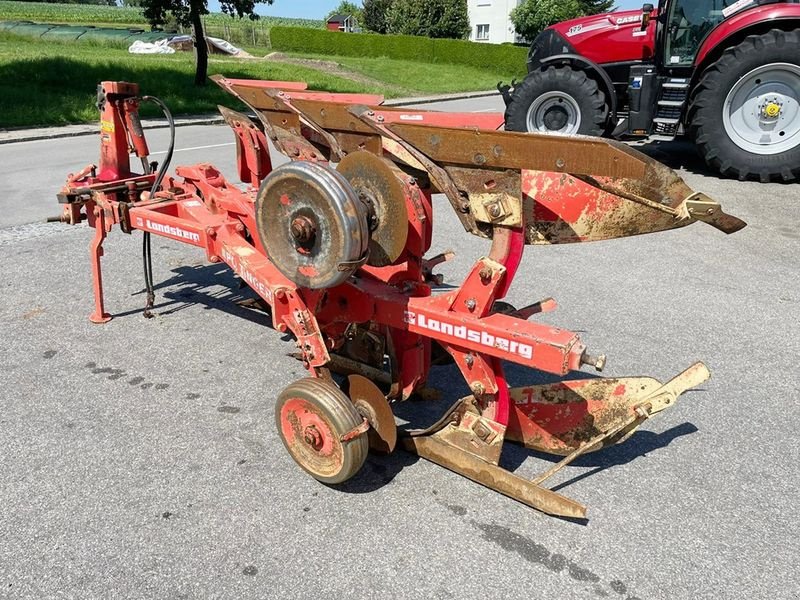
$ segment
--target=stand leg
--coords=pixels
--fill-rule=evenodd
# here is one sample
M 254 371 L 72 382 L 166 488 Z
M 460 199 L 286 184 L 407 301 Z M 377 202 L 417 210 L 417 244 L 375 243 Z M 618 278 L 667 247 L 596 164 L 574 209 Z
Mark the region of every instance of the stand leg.
M 93 323 L 98 324 L 106 323 L 111 320 L 112 316 L 104 311 L 104 302 L 101 267 L 101 258 L 103 255 L 103 250 L 102 246 L 106 236 L 105 217 L 103 209 L 99 206 L 95 206 L 94 211 L 95 221 L 94 225 L 95 229 L 95 236 L 90 246 L 90 258 L 92 265 L 93 283 L 93 287 L 95 303 L 95 309 L 88 319 Z

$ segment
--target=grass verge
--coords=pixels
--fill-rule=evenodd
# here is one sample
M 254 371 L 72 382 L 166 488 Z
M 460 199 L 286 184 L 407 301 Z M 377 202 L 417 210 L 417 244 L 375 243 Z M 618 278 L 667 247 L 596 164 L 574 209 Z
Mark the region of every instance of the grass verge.
M 525 64 L 519 65 L 522 72 L 510 73 L 493 72 L 465 65 L 459 65 L 424 63 L 390 59 L 382 57 L 378 58 L 290 54 L 293 58 L 307 58 L 334 61 L 350 70 L 405 90 L 407 95 L 449 93 L 489 90 L 494 89 L 499 81 L 510 82 L 513 77 L 520 79 L 524 74 Z
M 162 98 L 175 115 L 212 113 L 219 104 L 241 109 L 237 101 L 210 82 L 204 89 L 193 86 L 194 60 L 189 52 L 170 55 L 130 55 L 126 48 L 102 41 L 79 42 L 25 38 L 0 31 L 0 123 L 0 127 L 27 127 L 92 122 L 98 118 L 94 104 L 97 83 L 104 80 L 125 80 L 139 83 L 143 92 Z M 249 60 L 212 56 L 209 62 L 209 75 L 219 73 L 230 77 L 243 78 L 306 81 L 311 89 L 336 92 L 370 92 L 392 97 L 493 89 L 498 80 L 510 80 L 513 74 L 497 74 L 462 65 L 433 64 L 378 58 L 316 56 L 311 58 L 335 61 L 352 71 L 368 77 L 374 81 L 356 81 L 317 69 L 266 60 Z M 148 104 L 142 107 L 142 116 L 158 116 L 158 110 Z
M 0 127 L 14 127 L 69 124 L 96 121 L 98 112 L 94 106 L 97 83 L 104 80 L 125 80 L 139 83 L 143 92 L 160 97 L 176 115 L 215 112 L 217 103 L 237 108 L 238 102 L 211 82 L 204 89 L 193 86 L 194 64 L 192 55 L 187 53 L 151 56 L 131 55 L 125 49 L 91 44 L 33 40 L 0 33 Z M 210 57 L 209 74 L 221 73 L 229 77 L 305 81 L 314 89 L 341 92 L 384 92 L 380 89 L 310 69 L 258 60 L 250 60 Z M 156 116 L 158 111 L 149 106 L 143 106 L 143 116 Z

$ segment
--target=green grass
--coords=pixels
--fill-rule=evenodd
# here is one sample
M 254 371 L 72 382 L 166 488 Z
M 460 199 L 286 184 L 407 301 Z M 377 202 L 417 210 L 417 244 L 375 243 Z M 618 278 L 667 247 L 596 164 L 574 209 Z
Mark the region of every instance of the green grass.
M 125 80 L 139 83 L 143 93 L 159 96 L 175 114 L 198 114 L 214 112 L 218 103 L 237 109 L 238 102 L 211 82 L 203 89 L 193 86 L 194 67 L 193 56 L 188 53 L 152 56 L 130 55 L 126 50 L 108 46 L 99 48 L 94 44 L 60 42 L 53 40 L 32 40 L 0 32 L 0 127 L 58 125 L 96 121 L 98 116 L 94 103 L 97 83 L 104 80 Z M 213 57 L 209 61 L 209 74 L 221 73 L 229 77 L 305 81 L 314 89 L 329 91 L 364 92 L 384 91 L 310 69 L 261 61 Z M 158 115 L 158 111 L 145 105 L 142 112 L 146 116 Z
M 21 37 L 0 30 L 0 127 L 23 127 L 91 122 L 98 118 L 94 105 L 96 84 L 104 80 L 125 80 L 139 83 L 142 92 L 163 98 L 175 115 L 213 113 L 218 103 L 241 109 L 237 101 L 210 82 L 204 89 L 193 86 L 194 60 L 190 52 L 170 55 L 132 55 L 127 52 L 128 43 L 109 40 L 78 41 Z M 245 60 L 213 55 L 209 62 L 209 75 L 220 73 L 229 77 L 305 81 L 311 89 L 338 92 L 370 92 L 392 97 L 493 89 L 499 80 L 510 81 L 517 73 L 499 73 L 463 65 L 421 63 L 385 58 L 310 56 L 305 57 L 336 61 L 348 69 L 376 80 L 375 84 L 361 83 L 314 69 L 265 60 Z M 142 110 L 143 116 L 156 116 L 158 110 L 146 104 Z M 265 48 L 245 47 L 255 55 L 265 54 Z
M 292 54 L 296 57 L 335 61 L 348 69 L 394 86 L 402 87 L 410 95 L 421 93 L 431 94 L 486 90 L 493 90 L 499 81 L 510 82 L 513 77 L 520 78 L 524 73 L 525 65 L 520 65 L 521 73 L 500 73 L 463 65 L 438 64 L 414 62 L 382 58 L 357 58 L 353 57 Z
M 28 20 L 45 23 L 116 24 L 147 25 L 140 9 L 135 7 L 118 7 L 98 5 L 45 3 L 41 2 L 27 2 L 12 0 L 0 0 L 0 20 Z M 323 27 L 323 20 L 273 17 L 263 16 L 257 22 L 271 25 L 285 25 L 303 27 Z M 249 19 L 238 20 L 223 13 L 212 13 L 204 16 L 205 22 L 210 25 L 220 26 L 224 24 L 231 25 L 241 21 L 248 22 Z

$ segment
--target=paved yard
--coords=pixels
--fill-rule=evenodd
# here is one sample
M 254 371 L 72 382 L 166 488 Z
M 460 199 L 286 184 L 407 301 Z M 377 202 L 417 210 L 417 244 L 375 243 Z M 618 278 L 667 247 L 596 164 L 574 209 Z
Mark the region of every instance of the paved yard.
M 273 424 L 274 397 L 304 370 L 286 354 L 294 345 L 269 327 L 266 317 L 233 303 L 243 294 L 225 266 L 206 264 L 200 251 L 159 238 L 154 243 L 158 317 L 144 320 L 139 235 L 113 234 L 106 246 L 105 270 L 108 307 L 116 318 L 103 327 L 90 324 L 89 228 L 31 224 L 59 211 L 54 194 L 66 174 L 96 160 L 97 139 L 79 138 L 0 145 L 4 195 L 0 199 L 0 249 L 4 258 L 0 312 L 0 598 L 426 598 L 793 599 L 799 596 L 800 528 L 797 518 L 800 404 L 800 186 L 723 180 L 709 174 L 685 143 L 648 149 L 678 168 L 691 186 L 715 197 L 750 226 L 730 237 L 702 224 L 672 232 L 601 243 L 529 249 L 509 300 L 518 305 L 553 295 L 561 307 L 542 319 L 580 332 L 592 350 L 608 353 L 607 376 L 652 375 L 665 380 L 700 358 L 709 364 L 714 378 L 650 422 L 626 444 L 580 459 L 558 476 L 557 489 L 589 506 L 589 521 L 583 525 L 546 516 L 405 452 L 369 458 L 361 474 L 341 488 L 327 488 L 302 473 L 283 449 Z M 179 128 L 175 164 L 212 161 L 233 179 L 233 137 L 223 125 Z M 463 232 L 447 202 L 439 197 L 434 252 L 453 247 L 459 255 L 442 271 L 454 283 L 489 246 Z M 503 463 L 530 477 L 550 466 L 548 459 L 508 447 Z M 440 368 L 432 379 L 454 395 L 463 392 L 452 369 Z M 489 110 L 497 99 L 465 101 L 454 109 Z M 151 136 L 151 149 L 166 150 L 165 130 Z M 513 384 L 536 376 L 514 369 Z M 410 418 L 426 407 L 410 404 L 403 411 Z

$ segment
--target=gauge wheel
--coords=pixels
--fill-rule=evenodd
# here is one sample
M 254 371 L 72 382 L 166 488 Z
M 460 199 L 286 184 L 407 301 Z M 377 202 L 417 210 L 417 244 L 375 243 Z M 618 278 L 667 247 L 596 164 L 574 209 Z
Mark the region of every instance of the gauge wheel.
M 281 392 L 276 403 L 275 416 L 278 432 L 286 449 L 299 466 L 317 480 L 327 484 L 339 484 L 353 477 L 363 465 L 368 453 L 368 440 L 366 431 L 347 441 L 342 441 L 343 436 L 351 432 L 364 422 L 351 402 L 333 382 L 315 378 L 305 378 L 292 383 Z
M 595 136 L 602 136 L 607 128 L 608 108 L 605 96 L 598 86 L 597 82 L 587 76 L 585 72 L 567 67 L 551 67 L 545 70 L 532 72 L 521 82 L 515 88 L 505 114 L 506 129 L 512 131 L 534 132 L 567 135 L 577 134 Z
M 800 29 L 792 31 L 772 30 L 764 34 L 750 36 L 738 45 L 728 48 L 719 59 L 705 70 L 693 92 L 688 115 L 689 131 L 706 162 L 721 174 L 745 179 L 758 177 L 764 183 L 776 177 L 791 182 L 800 177 Z

